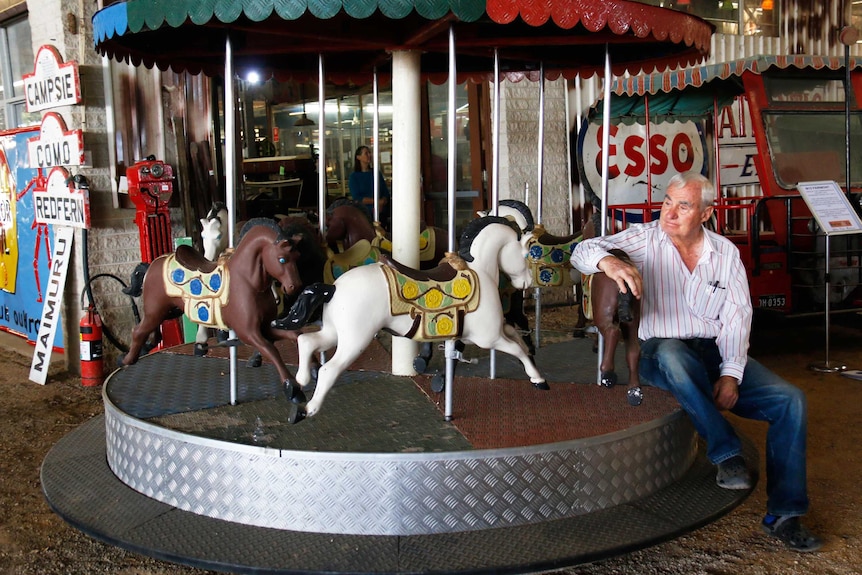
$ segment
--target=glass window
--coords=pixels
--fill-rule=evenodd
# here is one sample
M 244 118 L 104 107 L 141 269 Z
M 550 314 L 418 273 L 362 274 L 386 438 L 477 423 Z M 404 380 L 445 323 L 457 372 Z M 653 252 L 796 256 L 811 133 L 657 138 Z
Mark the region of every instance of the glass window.
M 38 125 L 41 121 L 41 113 L 27 113 L 24 100 L 23 85 L 23 74 L 33 72 L 34 60 L 29 24 L 26 17 L 0 25 L 0 129 L 10 129 L 23 126 Z
M 784 102 L 798 104 L 827 105 L 840 103 L 842 110 L 845 99 L 844 80 L 836 78 L 803 78 L 764 76 L 764 85 L 768 96 L 771 102 L 776 103 Z
M 816 112 L 808 113 L 797 110 L 792 112 L 764 112 L 764 122 L 776 178 L 782 186 L 789 189 L 801 181 L 835 180 L 843 185 L 846 180 L 846 114 L 842 112 Z M 862 114 L 855 112 L 850 116 L 851 152 L 851 166 L 856 168 L 850 176 L 854 185 L 862 184 L 862 131 Z

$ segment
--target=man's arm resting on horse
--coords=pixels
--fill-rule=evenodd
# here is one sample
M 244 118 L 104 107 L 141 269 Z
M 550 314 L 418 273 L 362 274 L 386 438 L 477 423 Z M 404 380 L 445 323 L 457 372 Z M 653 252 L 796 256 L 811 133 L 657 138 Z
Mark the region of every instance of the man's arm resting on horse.
M 633 296 L 639 299 L 642 292 L 642 278 L 639 272 L 635 266 L 629 263 L 623 261 L 617 257 L 610 254 L 600 260 L 597 267 L 609 277 L 617 283 L 621 293 L 627 293 L 630 287 Z

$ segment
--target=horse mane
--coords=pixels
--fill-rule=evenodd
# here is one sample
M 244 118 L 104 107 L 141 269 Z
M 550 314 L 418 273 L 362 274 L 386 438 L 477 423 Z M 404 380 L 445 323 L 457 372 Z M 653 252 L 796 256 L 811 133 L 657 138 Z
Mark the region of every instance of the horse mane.
M 525 203 L 514 199 L 504 199 L 499 202 L 499 205 L 507 206 L 519 212 L 524 218 L 527 224 L 524 230 L 526 232 L 531 232 L 534 228 L 535 224 L 531 210 Z
M 213 219 L 218 218 L 218 214 L 222 211 L 227 211 L 227 207 L 225 203 L 220 201 L 214 201 L 209 211 L 206 216 L 206 219 L 210 220 Z M 222 222 L 223 224 L 227 222 Z
M 248 220 L 242 227 L 239 234 L 239 241 L 242 241 L 243 237 L 254 228 L 259 226 L 263 226 L 275 232 L 276 236 L 275 242 L 276 242 L 290 238 L 282 230 L 274 220 L 264 217 L 259 217 Z
M 358 209 L 364 213 L 368 213 L 362 203 L 355 200 L 348 196 L 342 196 L 333 201 L 327 208 L 326 213 L 331 216 L 335 209 L 345 206 L 350 206 Z
M 458 254 L 466 261 L 471 262 L 475 260 L 470 251 L 473 240 L 488 226 L 497 223 L 506 225 L 515 231 L 520 240 L 521 234 L 520 229 L 512 222 L 504 217 L 496 216 L 485 216 L 470 221 L 465 227 L 460 237 Z
M 292 237 L 296 235 L 300 235 L 302 239 L 298 242 L 297 247 L 300 253 L 298 264 L 302 262 L 325 262 L 327 256 L 319 242 L 316 227 L 315 229 L 309 221 L 298 218 L 293 217 L 283 219 L 280 226 L 281 231 L 288 237 Z

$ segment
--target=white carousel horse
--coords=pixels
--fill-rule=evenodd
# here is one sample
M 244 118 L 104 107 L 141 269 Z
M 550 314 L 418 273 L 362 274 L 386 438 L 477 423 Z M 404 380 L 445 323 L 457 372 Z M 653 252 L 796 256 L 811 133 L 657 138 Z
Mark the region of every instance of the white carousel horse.
M 228 210 L 223 202 L 214 202 L 206 217 L 200 219 L 201 227 L 201 238 L 204 251 L 204 256 L 207 260 L 214 261 L 228 248 L 228 237 L 227 233 L 228 219 Z M 207 355 L 209 329 L 203 325 L 199 325 L 194 345 L 195 355 Z
M 537 369 L 515 329 L 504 321 L 498 290 L 499 273 L 505 273 L 516 288 L 526 289 L 532 279 L 526 261 L 526 240 L 507 219 L 492 216 L 474 220 L 467 225 L 461 237 L 459 255 L 450 254 L 446 262 L 433 270 L 409 270 L 394 262 L 373 264 L 351 269 L 336 280 L 333 298 L 324 306 L 322 326 L 319 331 L 300 334 L 298 341 L 299 363 L 296 380 L 305 389 L 312 381 L 310 367 L 315 353 L 335 348 L 335 353 L 319 370 L 313 398 L 304 406 L 293 406 L 290 419 L 292 423 L 318 412 L 326 395 L 340 375 L 360 354 L 381 329 L 419 341 L 459 339 L 486 349 L 498 350 L 519 358 L 534 387 L 548 390 L 545 380 Z

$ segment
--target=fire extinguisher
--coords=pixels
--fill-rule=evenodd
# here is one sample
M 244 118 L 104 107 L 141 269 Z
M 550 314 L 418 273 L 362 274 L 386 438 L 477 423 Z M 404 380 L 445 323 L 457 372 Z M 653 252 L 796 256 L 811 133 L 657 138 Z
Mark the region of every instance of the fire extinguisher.
M 102 333 L 102 322 L 100 316 L 91 303 L 80 321 L 80 348 L 81 376 L 82 386 L 98 386 L 102 384 L 104 379 L 104 367 Z

